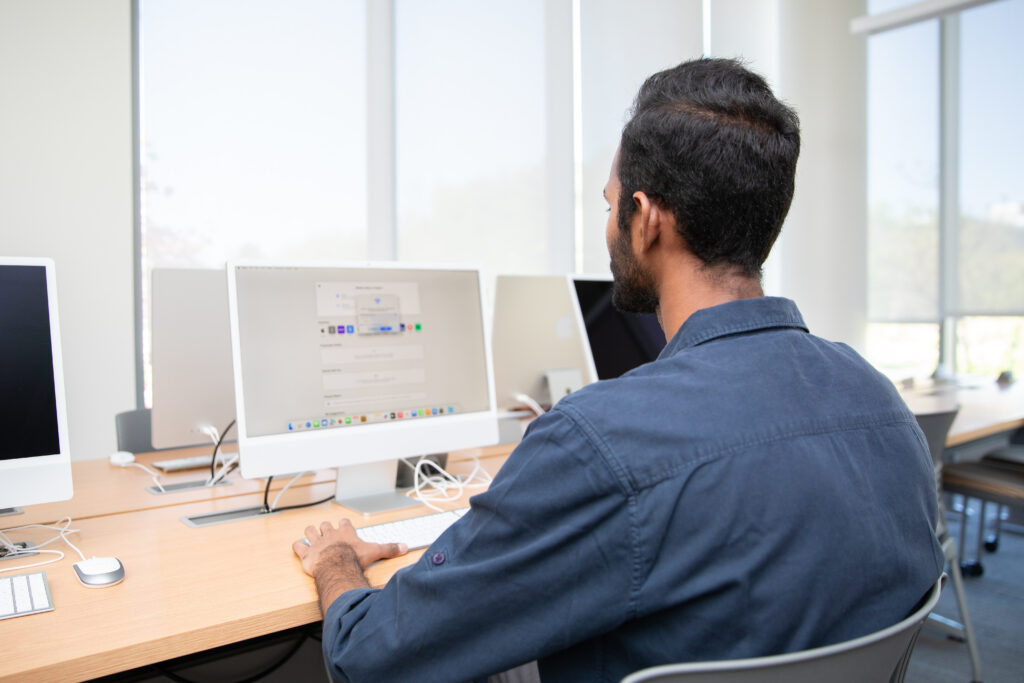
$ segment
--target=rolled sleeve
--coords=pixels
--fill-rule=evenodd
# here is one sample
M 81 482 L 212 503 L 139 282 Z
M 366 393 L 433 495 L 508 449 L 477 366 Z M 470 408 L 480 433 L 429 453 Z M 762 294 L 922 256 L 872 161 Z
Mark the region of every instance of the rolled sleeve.
M 338 680 L 441 681 L 474 680 L 565 649 L 575 643 L 615 627 L 628 618 L 633 585 L 630 572 L 621 569 L 633 561 L 635 534 L 621 488 L 582 429 L 569 416 L 557 411 L 537 420 L 487 491 L 472 498 L 471 511 L 450 528 L 414 564 L 396 573 L 384 588 L 349 591 L 329 607 L 324 622 L 324 652 Z

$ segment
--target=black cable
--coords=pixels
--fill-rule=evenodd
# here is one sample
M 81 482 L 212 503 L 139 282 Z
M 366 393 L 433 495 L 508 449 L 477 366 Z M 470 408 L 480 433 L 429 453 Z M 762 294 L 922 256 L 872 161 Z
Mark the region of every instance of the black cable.
M 276 512 L 286 510 L 309 507 L 321 504 L 329 501 L 334 498 L 334 494 L 333 494 L 318 501 L 301 504 L 290 505 L 288 506 L 277 507 L 270 510 L 267 512 Z
M 308 636 L 304 633 L 300 633 L 300 637 L 293 643 L 291 648 L 275 663 L 263 671 L 250 677 L 232 682 L 235 683 L 253 683 L 267 676 L 278 669 L 290 660 L 298 651 L 304 643 Z M 199 683 L 183 677 L 159 665 L 153 665 L 153 668 L 161 674 L 169 678 L 177 683 Z M 217 683 L 221 683 L 220 678 Z
M 234 418 L 221 433 L 214 447 L 210 465 L 210 474 L 211 480 L 216 474 L 216 460 L 218 452 L 228 432 L 235 424 L 236 420 Z
M 273 476 L 269 476 L 266 485 L 264 493 L 263 504 L 263 512 L 267 513 L 271 512 L 269 505 L 269 492 Z
M 268 478 L 264 493 L 263 506 L 263 513 L 267 514 L 280 511 L 315 506 L 333 499 L 335 494 L 314 502 L 271 508 L 269 504 L 269 494 L 271 482 L 274 477 L 270 476 Z

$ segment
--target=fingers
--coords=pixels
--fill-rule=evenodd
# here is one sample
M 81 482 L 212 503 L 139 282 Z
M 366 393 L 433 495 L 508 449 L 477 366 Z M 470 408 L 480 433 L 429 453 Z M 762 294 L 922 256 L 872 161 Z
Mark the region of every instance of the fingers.
M 301 540 L 296 540 L 292 545 L 293 552 L 298 556 L 300 560 L 305 558 L 305 556 L 309 553 L 310 549 L 309 545 L 308 545 Z
M 408 547 L 403 543 L 387 543 L 383 544 L 379 544 L 380 548 L 380 559 L 387 559 L 397 557 L 406 554 L 408 551 Z

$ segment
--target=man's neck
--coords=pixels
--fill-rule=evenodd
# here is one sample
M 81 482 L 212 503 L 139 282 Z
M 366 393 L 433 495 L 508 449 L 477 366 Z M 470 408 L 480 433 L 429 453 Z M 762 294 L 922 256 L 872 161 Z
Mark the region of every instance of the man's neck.
M 756 278 L 739 275 L 731 267 L 708 269 L 691 257 L 681 267 L 666 269 L 660 281 L 658 318 L 668 342 L 672 339 L 686 320 L 698 310 L 737 300 L 764 296 L 760 281 Z

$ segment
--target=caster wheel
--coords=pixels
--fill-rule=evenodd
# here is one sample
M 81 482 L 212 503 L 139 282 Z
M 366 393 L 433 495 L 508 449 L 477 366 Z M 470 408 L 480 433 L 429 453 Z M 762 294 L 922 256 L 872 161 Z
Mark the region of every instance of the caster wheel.
M 984 548 L 987 552 L 992 553 L 996 552 L 999 546 L 999 542 L 998 538 L 992 537 L 986 539 L 984 543 Z
M 961 570 L 963 575 L 967 577 L 973 577 L 982 576 L 984 569 L 981 563 L 977 561 L 969 561 L 961 564 Z

